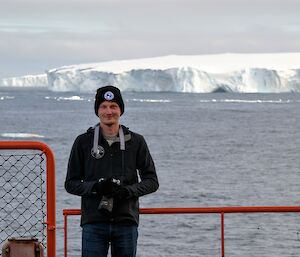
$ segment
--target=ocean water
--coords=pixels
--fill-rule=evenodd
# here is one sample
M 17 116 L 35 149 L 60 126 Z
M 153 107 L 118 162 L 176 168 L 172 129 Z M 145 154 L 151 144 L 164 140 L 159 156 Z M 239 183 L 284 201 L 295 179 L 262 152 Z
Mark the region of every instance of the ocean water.
M 238 94 L 224 93 L 204 94 L 124 92 L 125 112 L 120 121 L 132 130 L 144 134 L 155 162 L 160 183 L 160 188 L 156 193 L 140 198 L 141 207 L 196 207 L 219 206 L 265 206 L 300 205 L 300 188 L 299 184 L 300 172 L 300 94 Z M 56 156 L 57 202 L 57 248 L 58 256 L 63 255 L 63 208 L 80 208 L 80 198 L 66 193 L 63 186 L 69 153 L 75 137 L 98 122 L 93 109 L 93 94 L 84 94 L 76 92 L 63 93 L 37 89 L 14 89 L 0 88 L 0 140 L 36 140 L 43 141 L 51 147 Z M 210 257 L 221 256 L 220 243 L 220 216 L 216 214 L 182 214 L 178 215 L 141 215 L 138 250 L 138 257 L 170 256 L 181 257 L 205 256 Z M 251 256 L 281 256 L 300 256 L 300 214 L 295 213 L 277 214 L 267 213 L 255 214 L 225 214 L 225 254 L 230 257 Z M 69 256 L 80 256 L 81 232 L 79 225 L 79 217 L 69 217 Z

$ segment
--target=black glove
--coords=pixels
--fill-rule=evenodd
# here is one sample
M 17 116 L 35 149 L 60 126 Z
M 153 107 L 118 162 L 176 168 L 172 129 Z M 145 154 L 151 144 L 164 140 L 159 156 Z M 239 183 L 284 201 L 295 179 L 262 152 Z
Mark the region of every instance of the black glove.
M 112 179 L 107 179 L 95 183 L 92 189 L 92 191 L 93 191 L 100 195 L 104 195 L 109 196 L 113 195 L 116 190 L 120 187 L 117 183 L 113 182 Z
M 125 189 L 127 188 L 123 186 L 119 186 L 119 187 L 113 194 L 114 199 L 115 201 L 119 201 L 123 199 L 125 199 L 129 197 L 129 193 L 128 189 Z
M 108 181 L 106 180 L 101 180 L 103 181 L 96 182 L 93 187 L 92 190 L 94 192 L 95 192 L 100 195 L 103 195 L 107 189 L 108 185 Z

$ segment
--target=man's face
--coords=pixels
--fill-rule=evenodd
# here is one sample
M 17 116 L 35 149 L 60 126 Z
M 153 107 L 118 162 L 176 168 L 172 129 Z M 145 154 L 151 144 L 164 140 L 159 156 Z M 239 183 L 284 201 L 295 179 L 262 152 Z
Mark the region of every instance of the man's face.
M 102 124 L 109 126 L 120 123 L 119 122 L 119 119 L 121 115 L 121 111 L 120 108 L 117 103 L 108 101 L 105 101 L 101 103 L 98 110 L 98 115 Z

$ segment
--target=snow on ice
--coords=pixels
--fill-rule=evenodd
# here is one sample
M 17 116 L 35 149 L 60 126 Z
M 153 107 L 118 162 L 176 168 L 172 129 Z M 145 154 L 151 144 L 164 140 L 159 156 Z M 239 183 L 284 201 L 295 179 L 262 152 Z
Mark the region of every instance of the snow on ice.
M 57 91 L 94 92 L 98 87 L 110 84 L 118 86 L 123 91 L 137 91 L 142 92 L 155 91 L 203 93 L 214 92 L 241 92 L 251 93 L 260 92 L 264 93 L 273 92 L 300 92 L 300 53 L 278 53 L 276 54 L 226 54 L 210 55 L 176 56 L 176 55 L 142 59 L 125 60 L 96 63 L 65 66 L 49 70 L 44 74 L 4 79 L 0 80 L 0 86 L 11 87 L 45 87 L 53 91 Z

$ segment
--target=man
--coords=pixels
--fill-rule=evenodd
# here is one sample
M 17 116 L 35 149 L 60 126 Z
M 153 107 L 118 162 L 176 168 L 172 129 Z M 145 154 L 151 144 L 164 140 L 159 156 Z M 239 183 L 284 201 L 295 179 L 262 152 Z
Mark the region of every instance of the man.
M 101 122 L 83 134 L 78 136 L 73 145 L 70 155 L 65 185 L 67 192 L 81 196 L 82 257 L 106 257 L 110 244 L 112 257 L 136 257 L 136 250 L 138 233 L 137 228 L 139 221 L 139 197 L 156 191 L 159 186 L 155 166 L 143 136 L 133 132 L 119 123 L 120 116 L 124 113 L 124 103 L 119 89 L 113 86 L 106 86 L 98 89 L 95 98 L 95 112 Z

